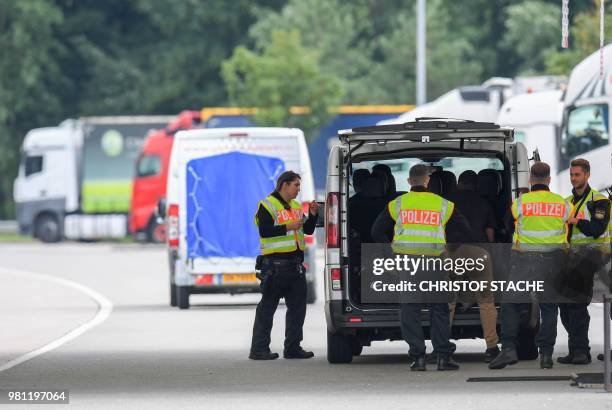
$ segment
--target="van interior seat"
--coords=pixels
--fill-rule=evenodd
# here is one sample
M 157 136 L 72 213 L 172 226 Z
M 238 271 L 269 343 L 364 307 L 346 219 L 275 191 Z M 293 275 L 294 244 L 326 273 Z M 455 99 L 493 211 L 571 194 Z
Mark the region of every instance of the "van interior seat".
M 363 188 L 359 195 L 350 199 L 348 207 L 351 229 L 354 229 L 359 235 L 362 243 L 372 243 L 371 230 L 375 220 L 378 216 L 385 208 L 388 202 L 385 196 L 385 182 L 382 176 L 375 174 L 371 174 L 364 182 Z
M 488 201 L 493 209 L 496 221 L 496 238 L 504 226 L 504 218 L 507 212 L 505 201 L 505 196 L 502 191 L 502 176 L 497 170 L 491 169 L 484 169 L 478 172 L 478 191 L 481 196 Z
M 454 173 L 450 171 L 442 170 L 436 170 L 430 175 L 430 179 L 428 187 L 428 191 L 434 193 L 443 197 L 448 198 L 450 194 L 455 193 L 457 186 L 457 179 Z
M 442 191 L 443 197 L 448 198 L 450 194 L 452 194 L 456 191 L 457 187 L 457 179 L 454 173 L 446 170 L 442 170 L 441 173 Z
M 434 193 L 438 195 L 442 195 L 443 191 L 442 182 L 442 176 L 440 171 L 434 171 L 430 176 L 428 187 L 428 191 L 432 193 Z

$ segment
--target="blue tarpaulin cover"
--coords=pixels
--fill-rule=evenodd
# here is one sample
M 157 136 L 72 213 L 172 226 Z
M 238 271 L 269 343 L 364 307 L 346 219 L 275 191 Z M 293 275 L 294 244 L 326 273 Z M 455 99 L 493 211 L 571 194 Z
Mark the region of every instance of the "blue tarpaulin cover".
M 194 159 L 187 163 L 186 182 L 187 202 L 187 250 L 189 259 L 215 257 L 256 257 L 259 253 L 259 236 L 254 220 L 259 201 L 273 191 L 276 179 L 285 169 L 285 163 L 279 158 L 269 157 L 238 152 L 231 152 L 226 154 Z

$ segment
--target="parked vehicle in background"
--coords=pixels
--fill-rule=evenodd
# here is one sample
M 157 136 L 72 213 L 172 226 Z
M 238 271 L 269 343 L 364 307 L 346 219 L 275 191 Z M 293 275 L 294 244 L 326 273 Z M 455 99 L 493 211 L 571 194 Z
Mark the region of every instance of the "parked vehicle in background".
M 508 100 L 501 108 L 497 121 L 499 125 L 515 128 L 515 141 L 524 143 L 530 153 L 537 149 L 541 160 L 549 164 L 553 172 L 558 169 L 558 142 L 564 106 L 562 100 L 563 92 L 559 90 L 552 90 L 518 95 Z M 550 186 L 552 191 L 559 192 L 559 178 L 553 175 Z
M 169 282 L 171 305 L 184 309 L 190 308 L 190 295 L 198 293 L 238 293 L 259 292 L 259 285 L 255 275 L 255 259 L 260 253 L 258 232 L 254 220 L 259 202 L 273 191 L 277 177 L 285 170 L 293 170 L 301 175 L 301 190 L 298 200 L 306 206 L 315 196 L 311 165 L 304 136 L 300 129 L 247 127 L 234 128 L 197 129 L 178 132 L 175 136 L 169 163 L 166 209 L 161 210 L 166 216 L 170 275 Z M 305 262 L 309 304 L 315 301 L 315 236 L 306 236 Z
M 532 77 L 517 77 L 513 79 L 500 77 L 494 77 L 477 86 L 463 86 L 452 90 L 432 101 L 417 107 L 410 111 L 396 118 L 379 122 L 378 125 L 391 124 L 400 124 L 413 121 L 419 118 L 431 117 L 464 119 L 468 120 L 486 122 L 496 122 L 501 106 L 509 99 L 519 94 L 559 89 L 566 82 L 566 78 L 562 76 L 536 76 Z
M 200 111 L 183 111 L 163 128 L 152 131 L 147 135 L 136 163 L 136 172 L 133 183 L 129 217 L 129 232 L 137 238 L 143 238 L 150 242 L 164 243 L 166 239 L 165 224 L 159 220 L 155 213 L 159 200 L 165 198 L 168 164 L 175 133 L 181 130 L 192 129 L 200 123 Z
M 612 185 L 612 146 L 610 142 L 610 107 L 612 100 L 612 44 L 608 44 L 604 49 L 604 57 L 603 76 L 600 76 L 600 52 L 596 51 L 576 66 L 572 71 L 563 100 L 564 108 L 561 134 L 559 144 L 557 168 L 557 177 L 559 181 L 559 189 L 562 194 L 569 194 L 572 188 L 569 176 L 569 165 L 572 159 L 579 157 L 587 159 L 591 165 L 591 175 L 589 182 L 592 188 L 601 191 Z
M 167 116 L 129 116 L 123 117 L 88 117 L 75 120 L 65 120 L 59 126 L 34 129 L 27 133 L 21 146 L 21 159 L 17 177 L 14 184 L 14 197 L 19 228 L 21 234 L 30 234 L 44 242 L 56 242 L 63 238 L 88 240 L 107 238 L 121 238 L 127 235 L 127 215 L 129 210 L 135 161 L 145 136 L 152 129 L 163 127 L 172 118 Z

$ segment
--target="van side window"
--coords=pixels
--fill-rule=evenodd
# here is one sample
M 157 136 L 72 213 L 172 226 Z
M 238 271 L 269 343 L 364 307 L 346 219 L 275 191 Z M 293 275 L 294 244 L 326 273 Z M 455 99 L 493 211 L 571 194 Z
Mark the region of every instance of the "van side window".
M 137 176 L 141 177 L 154 176 L 158 174 L 161 170 L 161 160 L 159 156 L 155 155 L 144 155 L 139 158 L 137 165 Z
M 565 169 L 569 167 L 569 162 L 572 158 L 608 144 L 609 142 L 609 112 L 607 104 L 593 104 L 574 108 L 568 113 L 567 124 L 563 137 L 561 150 L 562 156 L 561 169 Z
M 24 161 L 25 177 L 41 172 L 43 169 L 43 156 L 41 155 L 39 156 L 27 156 Z

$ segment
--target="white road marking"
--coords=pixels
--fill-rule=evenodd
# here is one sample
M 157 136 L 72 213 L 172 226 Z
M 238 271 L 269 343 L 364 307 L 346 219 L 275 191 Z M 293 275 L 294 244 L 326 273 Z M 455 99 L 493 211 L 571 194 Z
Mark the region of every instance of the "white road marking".
M 111 301 L 99 293 L 85 286 L 69 280 L 55 277 L 50 275 L 12 269 L 8 269 L 0 267 L 0 274 L 5 274 L 23 277 L 27 277 L 56 283 L 76 290 L 83 293 L 96 302 L 98 306 L 98 311 L 92 319 L 86 322 L 57 339 L 37 349 L 31 351 L 23 355 L 0 366 L 0 373 L 19 365 L 36 357 L 51 351 L 73 340 L 102 323 L 109 317 L 113 309 L 113 305 Z

